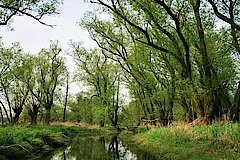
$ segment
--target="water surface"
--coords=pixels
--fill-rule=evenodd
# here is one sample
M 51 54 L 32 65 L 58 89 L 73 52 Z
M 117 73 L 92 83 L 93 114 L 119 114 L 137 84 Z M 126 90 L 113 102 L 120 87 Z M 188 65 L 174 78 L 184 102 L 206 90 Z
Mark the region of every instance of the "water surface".
M 79 137 L 75 138 L 73 142 L 70 146 L 56 150 L 52 152 L 47 155 L 45 155 L 39 159 L 37 160 L 151 160 L 155 159 L 153 156 L 141 150 L 136 146 L 129 144 L 125 144 L 116 136 L 106 136 L 98 137 L 100 136 L 96 136 L 92 137 Z

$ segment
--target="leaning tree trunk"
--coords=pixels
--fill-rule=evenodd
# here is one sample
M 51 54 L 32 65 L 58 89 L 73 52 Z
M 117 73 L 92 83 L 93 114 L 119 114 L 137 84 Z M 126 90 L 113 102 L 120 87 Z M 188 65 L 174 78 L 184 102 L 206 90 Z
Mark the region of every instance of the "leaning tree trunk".
M 205 102 L 206 110 L 204 120 L 205 123 L 210 124 L 212 123 L 213 109 L 214 111 L 213 100 L 213 96 L 212 81 L 211 64 L 209 60 L 207 50 L 205 41 L 204 30 L 202 25 L 202 21 L 200 15 L 200 0 L 193 1 L 193 0 L 191 2 L 193 8 L 196 21 L 197 28 L 199 40 L 199 51 L 202 57 L 202 59 L 203 67 L 205 75 L 205 81 L 206 93 Z
M 1 104 L 4 110 L 6 116 L 9 124 L 11 123 L 11 121 L 8 114 L 6 107 L 4 105 L 0 99 L 0 104 Z
M 2 126 L 4 125 L 4 119 L 2 111 L 2 108 L 0 107 L 1 120 Z

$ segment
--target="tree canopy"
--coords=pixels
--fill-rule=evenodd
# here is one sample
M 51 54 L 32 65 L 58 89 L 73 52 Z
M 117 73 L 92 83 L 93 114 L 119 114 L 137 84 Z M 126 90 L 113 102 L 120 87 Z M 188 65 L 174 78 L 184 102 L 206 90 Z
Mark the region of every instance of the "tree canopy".
M 239 57 L 240 51 L 239 42 L 240 36 L 239 27 L 240 21 L 239 0 L 219 1 L 209 0 L 205 1 L 201 0 L 174 1 L 170 0 L 92 0 L 87 2 L 99 8 L 86 14 L 80 21 L 79 26 L 87 31 L 98 46 L 90 50 L 85 49 L 81 42 L 71 42 L 67 53 L 75 60 L 77 68 L 73 75 L 67 71 L 65 60 L 61 54 L 62 50 L 57 43 L 51 43 L 49 49 L 44 49 L 37 55 L 29 55 L 23 52 L 18 42 L 7 48 L 1 43 L 0 79 L 1 109 L 10 123 L 16 123 L 21 113 L 26 109 L 34 124 L 37 120 L 37 115 L 45 115 L 45 123 L 49 124 L 51 120 L 50 112 L 54 112 L 54 119 L 74 120 L 100 124 L 101 126 L 110 125 L 117 127 L 129 124 L 137 126 L 143 121 L 158 122 L 163 126 L 169 125 L 178 120 L 183 120 L 190 123 L 210 124 L 215 121 L 227 120 L 232 121 L 239 121 L 240 94 L 239 67 Z M 1 25 L 5 25 L 14 16 L 27 15 L 45 25 L 41 18 L 46 15 L 53 15 L 58 13 L 61 1 L 53 0 L 49 1 L 1 1 L 0 6 Z M 81 92 L 74 96 L 68 93 L 68 88 L 73 81 L 82 83 L 87 91 Z M 124 88 L 128 90 L 130 103 L 126 103 L 126 98 L 123 92 Z M 63 112 L 65 116 L 60 116 Z

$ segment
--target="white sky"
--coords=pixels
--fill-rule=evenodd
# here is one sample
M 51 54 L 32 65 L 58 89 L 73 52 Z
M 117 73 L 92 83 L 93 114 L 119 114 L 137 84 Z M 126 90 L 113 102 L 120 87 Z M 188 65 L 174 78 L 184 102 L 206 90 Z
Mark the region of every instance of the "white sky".
M 97 45 L 90 38 L 88 32 L 81 29 L 79 25 L 77 24 L 87 11 L 91 11 L 94 7 L 93 4 L 84 2 L 84 0 L 65 0 L 63 5 L 61 7 L 60 15 L 48 17 L 44 17 L 43 21 L 48 24 L 52 24 L 57 26 L 52 28 L 47 26 L 45 26 L 27 16 L 19 17 L 14 17 L 14 21 L 10 24 L 14 31 L 10 31 L 8 26 L 0 26 L 0 36 L 2 37 L 3 41 L 6 46 L 10 46 L 14 42 L 19 42 L 24 51 L 29 53 L 36 54 L 43 48 L 48 48 L 51 40 L 58 40 L 60 45 L 64 50 L 68 50 L 68 45 L 67 45 L 70 40 L 79 41 L 83 42 L 85 47 L 88 49 L 95 47 Z M 67 60 L 67 66 L 70 71 L 73 72 L 75 67 L 73 59 L 68 57 Z M 70 91 L 72 93 L 76 93 L 80 91 L 80 88 L 76 84 L 72 84 Z M 83 89 L 84 91 L 84 87 L 80 87 Z
M 6 26 L 0 26 L 0 36 L 2 36 L 5 44 L 8 45 L 16 41 L 19 42 L 26 52 L 37 53 L 44 47 L 49 47 L 49 40 L 59 40 L 60 44 L 65 49 L 69 40 L 71 39 L 84 42 L 85 46 L 89 48 L 94 46 L 94 42 L 90 39 L 88 33 L 80 28 L 77 23 L 84 15 L 88 11 L 93 10 L 93 4 L 89 3 L 84 3 L 83 0 L 65 0 L 63 5 L 61 7 L 61 14 L 56 16 L 46 17 L 42 20 L 47 23 L 50 24 L 58 25 L 53 28 L 45 26 L 34 20 L 29 17 L 23 16 L 25 17 L 15 17 L 13 23 L 10 24 L 15 31 L 8 31 Z

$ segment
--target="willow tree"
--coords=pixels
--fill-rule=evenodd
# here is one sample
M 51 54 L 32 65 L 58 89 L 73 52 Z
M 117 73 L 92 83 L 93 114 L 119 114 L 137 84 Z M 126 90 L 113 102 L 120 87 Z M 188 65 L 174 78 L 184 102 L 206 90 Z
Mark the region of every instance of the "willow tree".
M 24 69 L 28 68 L 27 63 L 26 55 L 25 57 L 21 48 L 18 43 L 14 43 L 11 48 L 2 48 L 1 51 L 1 73 L 0 82 L 1 104 L 4 110 L 9 123 L 17 123 L 26 101 L 27 95 L 28 97 L 29 90 L 25 82 L 30 80 L 31 78 L 31 73 Z M 8 107 L 8 113 L 5 106 L 6 104 Z
M 229 49 L 226 53 L 226 57 L 230 64 L 223 67 L 223 70 L 231 70 L 234 72 L 234 65 L 231 60 L 232 58 L 230 54 L 234 52 L 228 45 L 224 48 L 218 49 L 214 48 L 214 43 L 210 37 L 224 34 L 226 28 L 220 30 L 216 30 L 214 18 L 214 14 L 208 6 L 208 2 L 196 1 L 170 1 L 152 0 L 130 1 L 126 0 L 118 1 L 113 1 L 95 0 L 91 2 L 101 7 L 102 11 L 110 15 L 109 20 L 104 20 L 98 19 L 96 15 L 90 14 L 90 18 L 83 20 L 81 25 L 90 32 L 92 37 L 102 49 L 106 50 L 111 55 L 109 57 L 117 61 L 126 72 L 130 73 L 133 78 L 141 85 L 142 79 L 137 79 L 138 76 L 133 74 L 134 60 L 144 65 L 144 57 L 149 57 L 153 62 L 151 73 L 155 76 L 155 80 L 159 81 L 157 77 L 164 77 L 164 76 L 156 76 L 158 65 L 164 64 L 169 67 L 163 71 L 169 72 L 171 76 L 166 76 L 163 81 L 171 80 L 174 87 L 175 85 L 175 77 L 180 77 L 182 83 L 176 87 L 179 98 L 177 102 L 181 104 L 186 114 L 186 121 L 191 122 L 194 118 L 196 112 L 198 120 L 209 124 L 216 115 L 216 110 L 221 110 L 222 114 L 227 114 L 231 108 L 231 90 L 222 83 L 219 77 L 222 73 L 215 68 L 223 60 L 215 61 L 213 59 L 218 57 L 212 55 L 218 52 L 224 52 L 228 47 Z M 142 61 L 138 59 L 130 60 L 129 57 L 134 51 L 136 46 L 141 49 L 135 52 L 144 55 Z M 227 44 L 227 41 L 218 40 L 217 43 Z M 232 74 L 231 79 L 236 78 L 236 74 Z M 233 87 L 233 83 L 229 81 L 228 85 Z M 155 62 L 159 58 L 161 59 L 159 64 Z M 168 91 L 169 97 L 174 93 Z M 140 77 L 144 75 L 140 72 Z M 151 87 L 155 86 L 153 82 Z M 227 35 L 227 39 L 231 35 Z M 153 57 L 151 53 L 155 53 Z M 176 99 L 174 97 L 168 99 Z M 144 70 L 149 70 L 145 67 Z M 192 106 L 194 101 L 194 107 Z
M 109 14 L 113 16 L 113 23 L 104 26 L 104 22 L 98 20 L 94 17 L 90 23 L 83 25 L 85 28 L 89 29 L 90 32 L 94 31 L 94 33 L 92 34 L 96 41 L 100 42 L 103 39 L 99 38 L 97 40 L 95 35 L 98 35 L 108 40 L 105 43 L 101 42 L 100 45 L 109 52 L 112 53 L 112 50 L 105 46 L 115 47 L 115 55 L 120 55 L 123 61 L 128 62 L 125 57 L 126 53 L 121 54 L 116 52 L 122 51 L 115 46 L 118 45 L 125 52 L 129 42 L 126 37 L 130 37 L 130 43 L 136 46 L 142 46 L 148 48 L 146 52 L 141 54 L 147 56 L 152 52 L 148 50 L 153 50 L 153 52 L 158 52 L 159 57 L 168 57 L 175 58 L 177 62 L 180 67 L 179 71 L 181 76 L 184 81 L 188 81 L 191 80 L 191 65 L 189 57 L 189 47 L 181 29 L 180 24 L 180 20 L 174 15 L 169 6 L 164 3 L 160 3 L 159 6 L 155 4 L 155 2 L 148 3 L 147 1 L 130 1 L 132 2 L 125 1 L 121 1 L 120 3 L 100 1 L 94 1 L 105 8 Z M 189 111 L 189 107 L 186 101 L 185 97 L 182 97 L 182 105 L 185 109 L 187 114 Z M 123 30 L 125 30 L 125 36 L 119 36 L 119 34 L 114 34 L 114 32 L 120 33 Z M 170 18 L 174 19 L 174 23 L 166 20 Z M 165 27 L 168 25 L 174 27 L 175 24 L 176 29 Z M 151 12 L 154 10 L 159 10 L 158 14 Z M 139 12 L 138 17 L 134 16 L 136 12 Z M 176 10 L 181 9 L 176 4 Z M 130 65 L 127 65 L 127 69 L 131 68 Z M 159 14 L 162 12 L 166 13 L 168 14 Z M 163 22 L 167 24 L 161 23 Z M 159 104 L 161 103 L 155 102 Z
M 56 43 L 52 43 L 49 49 L 44 49 L 40 52 L 36 58 L 35 64 L 34 75 L 34 79 L 29 83 L 29 87 L 31 92 L 43 107 L 44 107 L 46 111 L 45 123 L 49 125 L 51 118 L 51 110 L 53 105 L 56 100 L 58 92 L 59 89 L 63 82 L 64 82 L 63 79 L 65 75 L 66 71 L 64 60 L 60 55 L 61 50 Z
M 91 87 L 93 91 L 93 95 L 90 98 L 94 101 L 95 98 L 97 98 L 99 102 L 98 106 L 93 106 L 93 115 L 97 121 L 103 127 L 108 120 L 114 127 L 118 127 L 118 117 L 120 105 L 119 95 L 120 77 L 120 73 L 118 68 L 116 64 L 110 59 L 103 55 L 97 50 L 93 50 L 89 52 L 82 47 L 80 43 L 72 43 L 73 50 L 71 54 L 72 54 L 75 60 L 78 67 L 78 74 L 76 75 L 78 79 L 84 81 L 86 85 Z
M 239 20 L 240 15 L 239 6 L 240 8 L 240 3 L 238 0 L 220 1 L 208 0 L 209 4 L 211 5 L 212 9 L 215 14 L 215 16 L 222 20 L 222 21 L 227 23 L 230 26 L 225 27 L 224 30 L 225 28 L 228 32 L 226 36 L 225 42 L 229 42 L 227 43 L 230 44 L 236 49 L 232 51 L 235 57 L 236 56 L 237 56 L 239 60 L 240 50 L 240 44 L 239 40 L 240 34 L 240 24 L 239 26 L 240 18 Z M 231 109 L 230 118 L 235 121 L 239 121 L 240 101 L 240 82 L 238 82 L 238 86 L 235 93 L 234 100 L 231 106 Z M 231 39 L 230 40 L 229 35 L 231 35 Z
M 16 58 L 15 57 L 16 54 L 13 53 L 15 53 L 14 50 L 15 47 L 8 48 L 7 49 L 1 41 L 0 56 L 1 59 L 0 64 L 1 75 L 0 78 L 0 90 L 1 98 L 0 100 L 1 106 L 4 110 L 9 123 L 11 123 L 13 118 L 11 117 L 13 117 L 12 113 L 12 109 L 10 101 L 8 98 L 8 94 L 7 89 L 11 80 L 11 79 L 6 78 L 9 76 L 9 72 L 10 72 L 12 67 L 14 66 Z M 6 106 L 6 104 L 9 108 L 7 110 Z M 5 103 L 6 102 L 8 103 Z

